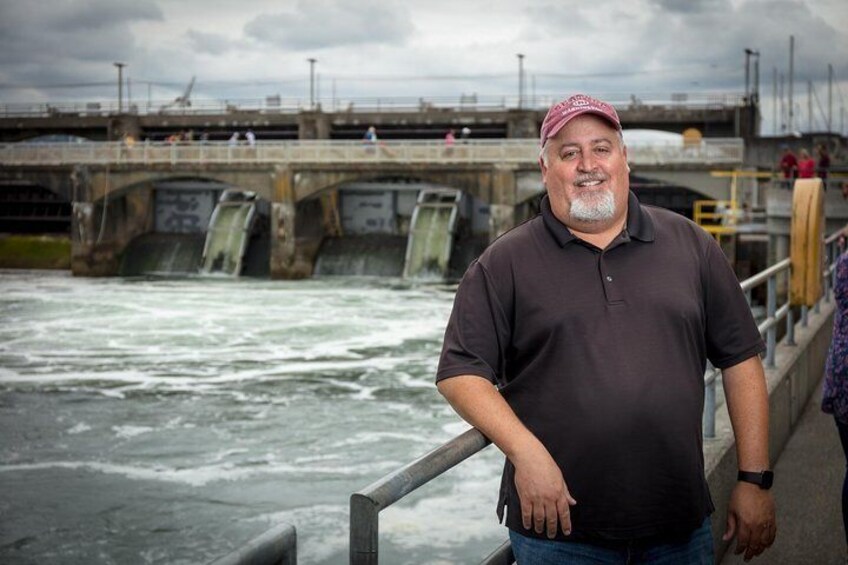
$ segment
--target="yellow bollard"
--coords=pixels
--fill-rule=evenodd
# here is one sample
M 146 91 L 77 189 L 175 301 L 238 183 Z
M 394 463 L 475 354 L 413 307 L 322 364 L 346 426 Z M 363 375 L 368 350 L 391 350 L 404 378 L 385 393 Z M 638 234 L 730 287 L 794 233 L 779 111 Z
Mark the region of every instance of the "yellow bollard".
M 814 306 L 822 295 L 824 212 L 824 199 L 823 184 L 820 178 L 796 179 L 793 189 L 790 256 L 792 269 L 790 283 L 790 303 L 794 306 Z

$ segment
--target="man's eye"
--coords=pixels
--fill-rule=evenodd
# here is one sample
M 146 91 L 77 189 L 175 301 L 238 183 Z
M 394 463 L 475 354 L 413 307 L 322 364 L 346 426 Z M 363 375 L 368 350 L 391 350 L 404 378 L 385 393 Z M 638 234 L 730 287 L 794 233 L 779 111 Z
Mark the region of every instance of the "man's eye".
M 564 161 L 565 160 L 573 159 L 577 154 L 579 152 L 572 150 L 562 152 L 561 157 Z

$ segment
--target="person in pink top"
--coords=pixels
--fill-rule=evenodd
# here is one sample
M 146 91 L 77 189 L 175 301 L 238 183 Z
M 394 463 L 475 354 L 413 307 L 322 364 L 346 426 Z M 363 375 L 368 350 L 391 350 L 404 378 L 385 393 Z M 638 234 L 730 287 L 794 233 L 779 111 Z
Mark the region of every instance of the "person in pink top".
M 799 178 L 812 178 L 815 176 L 816 162 L 810 155 L 807 150 L 802 148 L 799 153 L 800 157 L 798 164 L 798 174 Z
M 452 155 L 453 149 L 455 142 L 455 133 L 453 129 L 449 129 L 444 138 L 445 148 L 445 153 L 448 155 Z

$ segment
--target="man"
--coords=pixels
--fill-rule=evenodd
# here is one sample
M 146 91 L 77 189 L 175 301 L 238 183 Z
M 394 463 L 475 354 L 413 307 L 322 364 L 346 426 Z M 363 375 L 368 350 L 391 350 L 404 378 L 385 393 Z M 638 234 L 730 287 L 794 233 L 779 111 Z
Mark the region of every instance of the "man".
M 542 125 L 540 166 L 547 194 L 541 202 L 542 213 L 499 238 L 469 267 L 458 289 L 437 373 L 438 388 L 459 414 L 493 441 L 507 455 L 497 513 L 505 519 L 518 563 L 714 563 L 709 516 L 714 509 L 704 475 L 701 428 L 706 360 L 723 370 L 723 382 L 738 449 L 740 479 L 730 499 L 725 540 L 737 535 L 737 552 L 750 559 L 772 544 L 776 530 L 768 452 L 768 397 L 759 354 L 765 348 L 731 267 L 712 238 L 692 222 L 669 211 L 641 205 L 629 189 L 629 169 L 618 116 L 612 106 L 580 94 L 552 106 Z

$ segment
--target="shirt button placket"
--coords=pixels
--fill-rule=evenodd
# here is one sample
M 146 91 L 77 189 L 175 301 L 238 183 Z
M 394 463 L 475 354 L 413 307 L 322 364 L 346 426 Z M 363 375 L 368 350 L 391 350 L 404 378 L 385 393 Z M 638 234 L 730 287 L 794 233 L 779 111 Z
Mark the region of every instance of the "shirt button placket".
M 607 271 L 604 254 L 602 253 L 599 257 L 599 268 L 602 279 L 602 282 L 606 299 L 608 303 L 614 303 L 622 301 L 622 297 L 620 292 L 618 292 L 618 285 L 614 285 L 614 276 Z

